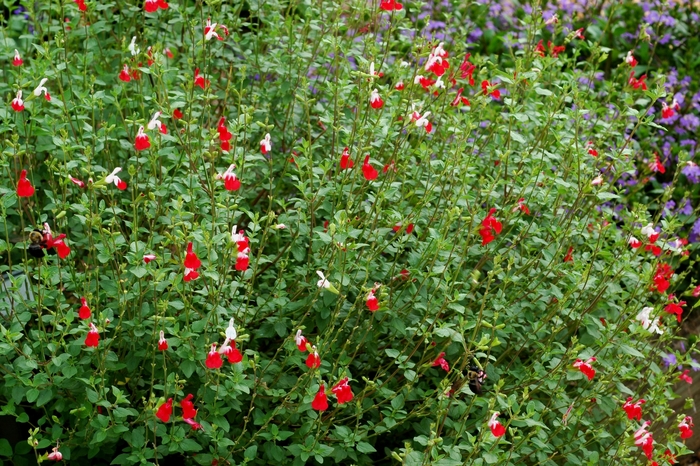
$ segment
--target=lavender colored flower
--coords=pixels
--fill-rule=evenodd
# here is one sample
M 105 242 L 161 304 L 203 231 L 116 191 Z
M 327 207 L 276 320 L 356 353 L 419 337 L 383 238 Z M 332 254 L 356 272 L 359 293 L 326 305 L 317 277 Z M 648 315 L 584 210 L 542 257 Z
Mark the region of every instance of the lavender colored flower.
M 693 184 L 697 184 L 700 180 L 700 167 L 692 161 L 688 161 L 685 167 L 682 168 L 681 173 L 686 176 L 687 179 Z
M 679 204 L 679 208 L 677 209 L 677 213 L 684 215 L 690 215 L 693 213 L 693 209 L 691 201 L 688 199 L 682 199 Z
M 670 353 L 668 354 L 667 354 L 663 357 L 663 361 L 665 365 L 667 368 L 677 363 L 677 359 L 675 355 L 676 354 Z

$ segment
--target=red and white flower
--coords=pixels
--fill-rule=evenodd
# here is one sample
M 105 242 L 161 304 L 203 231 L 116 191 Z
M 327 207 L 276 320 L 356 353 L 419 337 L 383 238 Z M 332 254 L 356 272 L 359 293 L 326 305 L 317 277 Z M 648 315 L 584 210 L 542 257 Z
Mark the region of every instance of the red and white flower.
M 210 348 L 210 350 L 206 358 L 205 364 L 207 368 L 212 369 L 219 369 L 223 365 L 223 361 L 220 354 L 216 349 L 217 344 L 213 343 Z
M 633 236 L 631 236 L 628 242 L 629 245 L 634 249 L 641 247 L 642 243 L 642 242 L 635 237 Z
M 156 259 L 157 257 L 156 255 L 152 254 L 147 254 L 143 256 L 143 260 L 145 264 L 147 264 Z
M 680 111 L 680 106 L 676 99 L 674 98 L 670 106 L 666 102 L 662 102 L 662 117 L 664 119 L 673 117 L 676 111 Z
M 489 428 L 490 427 L 492 435 L 497 438 L 503 436 L 505 433 L 505 428 L 497 419 L 500 413 L 498 412 L 494 412 L 488 423 Z
M 205 41 L 208 41 L 215 37 L 218 40 L 223 41 L 224 37 L 220 36 L 215 30 L 219 28 L 223 31 L 225 36 L 228 36 L 229 34 L 228 28 L 224 25 L 219 25 L 216 23 L 211 23 L 211 19 L 208 17 L 204 30 Z
M 81 180 L 72 176 L 69 175 L 68 177 L 71 182 L 81 188 L 85 188 L 86 184 Z
M 18 90 L 15 98 L 12 100 L 11 105 L 14 111 L 19 112 L 23 111 L 25 107 L 24 105 L 24 101 L 22 99 L 22 90 Z
M 445 352 L 441 352 L 436 359 L 432 362 L 432 367 L 440 367 L 447 372 L 449 372 L 450 368 L 449 364 L 445 358 Z
M 159 333 L 158 350 L 163 351 L 167 350 L 169 346 L 167 340 L 164 335 L 164 331 L 162 329 Z
M 299 351 L 304 352 L 308 350 L 307 346 L 309 343 L 306 337 L 302 335 L 302 330 L 300 329 L 296 331 L 295 340 L 295 344 L 299 350 Z
M 433 73 L 439 77 L 443 76 L 449 67 L 449 62 L 447 61 L 448 53 L 443 48 L 444 43 L 440 42 L 437 46 L 433 48 L 426 62 L 424 69 Z
M 150 142 L 149 137 L 144 131 L 144 127 L 140 126 L 137 134 L 135 138 L 135 142 L 134 144 L 135 150 L 140 151 L 150 148 Z
M 47 82 L 48 78 L 42 78 L 38 86 L 34 89 L 33 94 L 38 97 L 39 97 L 43 91 L 43 93 L 46 101 L 51 101 L 51 97 L 47 89 L 44 85 Z
M 349 169 L 353 168 L 354 164 L 353 160 L 350 158 L 349 149 L 348 147 L 345 147 L 341 156 L 340 165 L 341 170 Z
M 368 294 L 366 298 L 366 304 L 368 308 L 371 312 L 375 312 L 379 309 L 379 305 L 378 300 L 375 294 L 374 293 L 375 289 L 372 289 Z
M 693 417 L 687 416 L 678 424 L 678 426 L 680 433 L 680 437 L 684 440 L 692 437 L 693 433 L 692 429 L 694 426 L 692 418 Z
M 226 171 L 222 174 L 217 174 L 216 178 L 224 181 L 225 189 L 229 191 L 235 191 L 241 188 L 241 183 L 233 171 L 236 167 L 235 168 L 235 164 L 231 164 Z
M 432 123 L 427 119 L 431 112 L 429 111 L 425 112 L 422 116 L 417 110 L 416 112 L 415 109 L 411 115 L 411 121 L 415 122 L 416 126 L 419 127 L 425 128 L 425 131 L 429 133 L 432 131 Z
M 50 227 L 48 223 L 44 223 L 43 236 L 44 246 L 47 251 L 55 250 L 60 259 L 65 259 L 69 255 L 71 251 L 69 246 L 65 242 L 66 234 L 60 234 L 55 237 L 54 238 Z
M 638 62 L 634 56 L 633 57 L 633 53 L 630 49 L 627 54 L 625 58 L 625 63 L 626 63 L 633 68 L 637 66 Z
M 186 256 L 184 262 L 185 271 L 184 274 L 184 281 L 188 282 L 196 279 L 199 277 L 199 273 L 197 271 L 201 266 L 201 261 L 193 250 L 193 243 L 189 242 L 187 247 Z
M 13 66 L 18 67 L 22 65 L 23 63 L 23 61 L 17 49 L 15 49 L 15 54 L 12 63 Z
M 373 109 L 379 109 L 383 107 L 384 103 L 384 102 L 379 95 L 378 91 L 379 90 L 375 89 L 371 91 L 370 100 L 370 104 Z
M 91 316 L 91 310 L 87 304 L 87 301 L 85 297 L 81 297 L 81 306 L 79 310 L 79 318 L 83 320 L 89 319 Z
M 249 238 L 245 236 L 244 230 L 237 231 L 237 226 L 234 225 L 232 228 L 231 237 L 231 241 L 236 244 L 239 251 L 244 250 L 249 248 Z
M 395 84 L 394 88 L 399 91 L 402 91 L 404 88 L 405 87 L 403 81 L 400 81 Z
M 162 112 L 156 111 L 154 115 L 147 125 L 147 130 L 153 130 L 157 128 L 163 134 L 167 134 L 167 128 L 165 124 L 159 120 L 160 115 L 161 117 Z
M 652 458 L 653 450 L 653 445 L 654 441 L 651 433 L 647 429 L 651 422 L 646 420 L 639 429 L 634 433 L 635 445 L 640 446 L 649 460 L 653 459 Z
M 583 34 L 584 28 L 579 28 L 581 29 L 576 30 L 574 34 L 574 38 L 577 38 L 581 40 L 585 40 L 585 38 Z
M 461 103 L 466 106 L 470 106 L 470 103 L 468 99 L 462 95 L 465 88 L 461 87 L 460 87 L 450 105 L 453 106 L 457 106 Z
M 85 345 L 89 347 L 97 347 L 99 343 L 99 333 L 97 328 L 92 321 L 89 325 L 89 330 L 85 340 Z
M 105 179 L 106 184 L 113 184 L 120 190 L 125 190 L 127 187 L 127 183 L 120 179 L 117 174 L 122 171 L 122 167 L 116 167 Z
M 331 392 L 335 395 L 339 404 L 343 404 L 348 402 L 353 399 L 353 395 L 351 387 L 349 385 L 349 378 L 345 377 L 335 385 L 331 388 Z
M 578 359 L 573 363 L 573 367 L 578 369 L 587 377 L 589 381 L 593 379 L 596 373 L 595 369 L 592 367 L 592 363 L 596 361 L 596 357 L 592 357 L 585 361 Z
M 312 369 L 316 369 L 320 367 L 321 363 L 321 359 L 319 354 L 315 345 L 311 349 L 307 358 L 305 362 L 306 366 Z
M 56 461 L 62 461 L 63 457 L 62 453 L 59 451 L 59 447 L 57 443 L 57 447 L 53 447 L 52 452 L 47 455 L 47 459 L 49 460 Z
M 651 318 L 651 313 L 655 309 L 652 307 L 645 307 L 637 314 L 636 318 L 640 323 L 642 327 L 652 333 L 663 334 L 663 330 L 659 328 L 660 322 L 660 317 Z
M 269 133 L 267 133 L 264 138 L 260 141 L 260 145 L 261 153 L 264 155 L 270 152 L 271 150 L 271 138 Z
M 125 64 L 119 75 L 119 79 L 124 82 L 129 82 L 131 79 L 131 74 L 129 68 L 127 64 Z

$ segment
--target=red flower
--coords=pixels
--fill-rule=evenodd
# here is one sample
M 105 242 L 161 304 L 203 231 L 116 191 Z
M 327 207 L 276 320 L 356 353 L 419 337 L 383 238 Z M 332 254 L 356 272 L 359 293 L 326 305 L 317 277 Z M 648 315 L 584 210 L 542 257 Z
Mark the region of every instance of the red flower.
M 13 66 L 18 67 L 22 65 L 23 64 L 23 60 L 22 60 L 20 55 L 17 49 L 15 49 L 15 54 L 12 63 Z
M 457 106 L 461 103 L 466 106 L 470 106 L 470 103 L 468 99 L 462 95 L 464 88 L 460 87 L 457 92 L 456 96 L 455 97 L 452 101 L 450 105 L 453 106 Z
M 161 421 L 166 423 L 169 422 L 173 409 L 172 404 L 174 399 L 170 398 L 157 409 L 156 415 Z
M 692 296 L 698 298 L 696 297 L 700 297 L 700 285 L 699 285 L 695 287 L 692 292 Z
M 435 46 L 432 50 L 425 65 L 424 69 L 433 73 L 437 76 L 440 77 L 444 75 L 447 69 L 449 69 L 449 63 L 446 58 L 448 57 L 448 53 L 443 49 L 443 44 L 442 42 Z
M 85 345 L 89 347 L 97 347 L 99 343 L 99 335 L 98 331 L 96 327 L 93 323 L 90 323 L 90 329 L 86 337 L 85 341 Z
M 545 55 L 545 48 L 543 44 L 543 40 L 540 40 L 536 46 L 534 50 L 535 50 L 535 53 L 541 57 L 544 57 Z
M 470 86 L 474 86 L 475 82 L 474 81 L 473 74 L 476 69 L 476 65 L 472 64 L 469 60 L 470 56 L 470 53 L 467 53 L 462 63 L 459 68 L 461 72 L 460 78 L 463 79 L 468 78 Z
M 650 421 L 645 421 L 642 425 L 634 434 L 635 441 L 635 445 L 640 446 L 649 460 L 653 459 L 652 458 L 653 452 L 653 439 L 652 434 L 648 432 L 647 427 L 651 424 Z
M 479 233 L 482 238 L 482 247 L 488 244 L 494 240 L 496 234 L 500 234 L 502 230 L 502 226 L 501 222 L 496 219 L 493 215 L 496 211 L 496 209 L 492 208 L 482 222 L 479 231 Z
M 674 465 L 676 462 L 676 456 L 668 449 L 665 450 L 663 457 L 668 460 L 669 464 Z
M 57 446 L 52 448 L 52 452 L 47 455 L 47 459 L 49 460 L 56 461 L 62 461 L 63 457 L 62 453 L 59 450 L 58 443 Z
M 119 75 L 119 79 L 124 82 L 129 82 L 131 79 L 131 75 L 129 70 L 128 65 L 125 64 Z
M 205 364 L 209 369 L 219 369 L 223 365 L 223 361 L 220 354 L 216 349 L 216 342 L 211 345 L 210 351 L 207 355 L 206 359 Z
M 71 176 L 69 176 L 70 181 L 74 184 L 81 188 L 83 188 L 86 186 L 84 182 L 81 180 Z
M 679 379 L 684 381 L 689 384 L 691 384 L 693 383 L 693 379 L 688 375 L 689 371 L 687 368 L 686 370 L 684 370 L 682 374 L 679 375 Z
M 239 250 L 236 261 L 235 268 L 238 271 L 244 271 L 248 269 L 249 263 L 249 257 L 247 253 L 249 252 L 249 247 L 243 250 Z
M 374 290 L 371 290 L 368 294 L 366 300 L 366 304 L 368 308 L 371 312 L 375 312 L 379 309 L 379 305 L 378 300 L 374 293 Z
M 167 9 L 169 7 L 168 3 L 164 0 L 145 0 L 145 6 L 144 4 L 145 11 L 151 13 L 156 12 L 159 8 L 163 9 Z
M 31 183 L 27 178 L 27 170 L 23 169 L 20 173 L 20 176 L 17 184 L 16 193 L 18 197 L 31 197 L 35 192 L 35 190 Z
M 18 90 L 15 98 L 12 100 L 11 105 L 14 111 L 19 112 L 23 111 L 25 107 L 24 106 L 24 102 L 22 99 L 22 91 Z
M 223 179 L 225 184 L 225 189 L 229 191 L 235 191 L 241 188 L 241 183 L 239 179 L 238 179 L 233 171 L 235 169 L 235 165 L 231 164 L 227 170 L 222 174 L 217 174 L 216 179 Z
M 398 81 L 400 82 L 397 82 L 395 86 L 394 86 L 396 90 L 401 91 L 404 89 L 404 85 L 403 81 Z
M 232 242 L 236 243 L 238 251 L 241 251 L 249 248 L 249 239 L 245 235 L 244 230 L 240 230 L 239 232 L 236 232 L 237 228 L 235 225 L 232 228 L 231 238 Z
M 525 198 L 519 198 L 517 204 L 512 210 L 512 212 L 516 212 L 518 210 L 522 211 L 522 212 L 527 215 L 531 214 L 529 209 L 525 203 Z
M 116 175 L 123 169 L 120 167 L 116 167 L 105 179 L 105 183 L 109 184 L 113 184 L 120 190 L 124 190 L 127 188 L 127 184 Z
M 639 248 L 642 244 L 642 242 L 636 238 L 632 236 L 629 240 L 628 243 L 633 249 L 635 249 Z
M 270 152 L 271 150 L 271 138 L 269 133 L 267 133 L 264 138 L 260 141 L 260 149 L 262 154 L 264 155 Z
M 192 402 L 193 396 L 192 394 L 188 394 L 180 403 L 182 411 L 183 411 L 182 415 L 183 419 L 192 419 L 197 416 L 197 411 L 194 407 Z
M 143 260 L 145 264 L 147 264 L 156 259 L 157 257 L 156 255 L 152 254 L 148 254 L 143 256 Z
M 576 30 L 574 36 L 574 38 L 577 38 L 581 40 L 585 40 L 585 38 L 583 34 L 584 28 L 579 28 L 581 29 Z
M 638 80 L 634 76 L 634 71 L 632 71 L 629 78 L 628 83 L 635 90 L 641 89 L 645 91 L 648 89 L 645 81 L 646 79 L 646 74 L 642 75 Z
M 231 364 L 239 363 L 242 361 L 243 357 L 240 351 L 236 347 L 235 340 L 231 340 L 231 346 L 227 343 L 222 347 L 223 353 L 228 359 Z
M 436 81 L 418 74 L 414 79 L 414 84 L 420 84 L 426 91 L 430 89 L 428 88 L 433 85 Z
M 343 404 L 352 400 L 353 396 L 352 390 L 348 383 L 349 379 L 346 377 L 332 387 L 331 391 L 336 397 L 339 404 Z
M 195 69 L 194 82 L 194 86 L 198 86 L 202 89 L 204 89 L 209 86 L 210 82 L 209 80 L 205 79 L 203 75 L 200 75 L 199 71 L 199 67 Z
M 642 412 L 642 407 L 641 405 L 645 403 L 645 399 L 641 399 L 636 402 L 632 403 L 633 397 L 629 396 L 627 400 L 623 406 L 623 408 L 626 412 L 629 420 L 636 419 L 641 422 Z
M 381 0 L 380 5 L 380 9 L 381 9 L 385 11 L 399 11 L 403 9 L 403 5 L 395 0 Z
M 676 100 L 675 97 L 671 105 L 669 106 L 666 102 L 662 102 L 662 118 L 670 118 L 674 116 L 675 112 L 680 110 L 680 106 Z
M 632 51 L 628 51 L 628 53 L 625 59 L 625 62 L 633 68 L 637 66 L 638 62 L 635 58 L 632 53 Z
M 181 110 L 176 108 L 173 112 L 173 118 L 178 120 L 183 118 L 183 114 Z
M 307 351 L 307 346 L 308 342 L 307 338 L 302 335 L 302 331 L 303 330 L 299 329 L 296 334 L 295 337 L 295 343 L 299 351 L 303 352 Z
M 686 305 L 686 301 L 681 301 L 677 303 L 672 302 L 666 305 L 664 309 L 667 312 L 671 314 L 675 314 L 678 322 L 681 322 L 681 319 L 683 311 L 682 307 Z
M 440 367 L 448 373 L 450 369 L 449 364 L 444 357 L 445 356 L 445 352 L 441 352 L 434 362 L 432 363 L 432 367 Z
M 568 249 L 563 261 L 566 262 L 573 262 L 573 251 L 574 249 L 571 245 Z
M 411 117 L 411 121 L 415 122 L 417 127 L 423 127 L 428 134 L 432 131 L 432 124 L 427 118 L 431 112 L 429 111 L 425 112 L 422 116 L 418 111 L 413 111 Z
M 686 416 L 678 425 L 680 432 L 680 437 L 684 440 L 690 438 L 693 434 L 692 427 L 694 427 L 692 417 Z
M 80 11 L 87 11 L 87 7 L 85 3 L 85 0 L 75 0 L 76 5 L 77 4 Z
M 489 90 L 489 88 L 496 86 L 487 80 L 483 80 L 481 84 L 482 90 L 484 95 L 489 95 L 489 94 L 495 99 L 499 99 L 501 96 L 500 91 L 497 89 Z
M 185 270 L 184 277 L 185 282 L 196 279 L 200 276 L 196 270 L 201 266 L 201 262 L 197 256 L 193 251 L 193 246 L 192 242 L 188 242 L 187 251 L 184 263 Z
M 79 310 L 79 318 L 83 320 L 88 319 L 90 318 L 91 314 L 91 309 L 88 307 L 87 302 L 85 297 L 81 297 L 81 304 L 82 304 Z
M 366 180 L 371 181 L 378 177 L 378 172 L 370 163 L 370 155 L 366 155 L 362 168 L 363 174 Z
M 552 57 L 557 58 L 560 53 L 564 52 L 566 48 L 563 45 L 559 46 L 554 45 L 551 41 L 548 41 L 548 46 L 550 50 Z
M 158 343 L 158 348 L 160 351 L 164 351 L 168 349 L 168 343 L 166 339 L 165 340 L 164 332 L 165 331 L 161 330 L 159 335 L 160 337 Z
M 141 151 L 150 148 L 150 141 L 148 135 L 144 131 L 144 127 L 141 125 L 135 138 L 135 142 L 134 146 L 137 151 Z
M 312 346 L 312 349 L 305 362 L 306 366 L 312 369 L 316 369 L 320 367 L 321 363 L 321 359 L 319 354 L 317 351 L 316 346 Z
M 497 438 L 503 436 L 505 433 L 505 428 L 497 419 L 500 413 L 498 412 L 494 412 L 488 423 L 491 430 L 492 435 Z
M 663 293 L 669 288 L 670 284 L 670 278 L 673 276 L 674 272 L 668 264 L 662 263 L 657 265 L 657 269 L 653 278 L 654 286 L 652 286 L 652 291 L 654 288 L 661 293 Z
M 593 379 L 596 373 L 595 369 L 591 365 L 592 362 L 596 361 L 596 357 L 591 357 L 585 362 L 580 359 L 578 359 L 574 362 L 573 367 L 578 369 L 587 377 L 589 381 Z
M 320 384 L 319 390 L 315 396 L 313 401 L 312 401 L 311 405 L 314 410 L 320 411 L 324 411 L 328 409 L 328 403 L 326 394 L 324 384 Z
M 370 104 L 373 109 L 379 109 L 383 107 L 384 103 L 384 102 L 379 95 L 379 94 L 376 88 L 371 92 L 370 99 Z
M 655 173 L 657 172 L 662 174 L 665 173 L 665 168 L 663 164 L 660 160 L 658 156 L 658 155 L 655 154 L 655 158 L 649 165 L 650 170 Z
M 345 147 L 341 156 L 340 165 L 341 170 L 349 169 L 353 168 L 354 164 L 353 160 L 350 157 L 349 152 L 349 148 Z
M 50 252 L 53 248 L 61 259 L 65 259 L 70 253 L 70 248 L 65 244 L 64 240 L 67 236 L 64 234 L 60 234 L 54 238 L 51 230 L 48 223 L 44 223 L 43 238 L 44 242 L 44 246 Z

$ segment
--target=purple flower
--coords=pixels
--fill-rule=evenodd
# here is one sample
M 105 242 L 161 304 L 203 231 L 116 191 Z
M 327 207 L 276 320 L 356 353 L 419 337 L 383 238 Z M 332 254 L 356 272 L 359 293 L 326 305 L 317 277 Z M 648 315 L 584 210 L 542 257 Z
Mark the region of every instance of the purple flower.
M 682 168 L 681 173 L 686 176 L 687 179 L 693 184 L 697 184 L 700 180 L 700 167 L 692 161 L 688 161 L 685 167 Z
M 690 200 L 688 199 L 683 199 L 680 203 L 678 208 L 677 213 L 684 215 L 691 215 L 693 212 L 693 208 Z
M 663 357 L 663 361 L 665 365 L 667 368 L 677 363 L 677 359 L 675 355 L 676 354 L 670 353 L 668 354 L 667 354 Z

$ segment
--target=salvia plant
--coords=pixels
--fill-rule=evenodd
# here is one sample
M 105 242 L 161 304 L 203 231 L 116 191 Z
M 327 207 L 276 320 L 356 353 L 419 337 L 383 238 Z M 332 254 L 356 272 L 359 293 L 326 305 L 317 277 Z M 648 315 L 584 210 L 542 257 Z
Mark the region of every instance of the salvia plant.
M 4 274 L 0 302 L 0 415 L 12 434 L 0 439 L 0 460 L 19 465 L 58 461 L 74 464 L 288 464 L 525 465 L 673 464 L 693 435 L 692 400 L 671 408 L 693 382 L 695 342 L 677 350 L 680 325 L 700 293 L 692 279 L 693 249 L 683 233 L 687 218 L 663 214 L 659 206 L 671 199 L 682 167 L 653 153 L 653 139 L 683 108 L 649 58 L 662 38 L 641 20 L 625 25 L 629 47 L 618 46 L 619 18 L 641 7 L 614 1 L 577 11 L 561 3 L 365 1 L 78 1 L 14 2 L 2 28 L 0 199 L 0 271 Z M 666 188 L 630 189 L 621 179 L 671 175 Z

